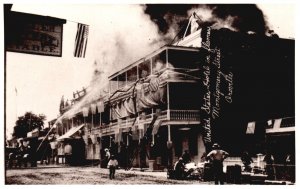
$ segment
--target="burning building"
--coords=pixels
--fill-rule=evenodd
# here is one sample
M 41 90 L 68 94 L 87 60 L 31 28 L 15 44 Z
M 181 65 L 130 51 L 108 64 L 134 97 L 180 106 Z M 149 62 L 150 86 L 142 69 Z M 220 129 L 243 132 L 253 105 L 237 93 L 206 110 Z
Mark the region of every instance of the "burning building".
M 71 113 L 67 111 L 61 118 L 60 131 L 61 136 L 58 140 L 84 140 L 85 143 L 77 153 L 85 153 L 85 158 L 92 160 L 101 160 L 105 158 L 104 149 L 109 148 L 113 154 L 117 154 L 122 166 L 148 167 L 154 160 L 158 168 L 162 169 L 172 165 L 177 158 L 187 149 L 190 153 L 193 161 L 200 162 L 202 155 L 211 149 L 212 143 L 217 142 L 234 157 L 240 156 L 242 151 L 247 150 L 253 155 L 259 153 L 265 153 L 266 149 L 271 150 L 277 158 L 283 160 L 284 154 L 291 153 L 295 154 L 295 137 L 294 133 L 295 121 L 295 76 L 294 72 L 295 56 L 295 45 L 294 40 L 282 39 L 275 36 L 270 37 L 260 34 L 251 34 L 233 31 L 224 28 L 216 29 L 209 27 L 203 27 L 178 42 L 163 47 L 109 76 L 109 85 L 99 98 L 82 105 Z M 74 142 L 73 149 L 78 148 L 78 143 Z

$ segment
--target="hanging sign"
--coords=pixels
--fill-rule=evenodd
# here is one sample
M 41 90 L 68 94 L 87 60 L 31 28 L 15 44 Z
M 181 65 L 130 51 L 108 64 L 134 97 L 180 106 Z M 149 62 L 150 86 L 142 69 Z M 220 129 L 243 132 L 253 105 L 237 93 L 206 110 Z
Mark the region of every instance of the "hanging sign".
M 51 17 L 42 16 L 15 12 L 9 11 L 5 16 L 5 47 L 7 51 L 34 54 L 50 56 L 62 56 L 62 44 L 63 28 L 63 24 L 67 22 L 64 20 Z

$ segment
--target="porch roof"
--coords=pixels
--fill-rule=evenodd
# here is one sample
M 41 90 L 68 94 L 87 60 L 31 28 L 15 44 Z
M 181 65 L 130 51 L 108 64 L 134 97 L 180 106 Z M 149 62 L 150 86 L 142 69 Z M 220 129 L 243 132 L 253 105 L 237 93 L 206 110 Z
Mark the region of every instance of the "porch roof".
M 57 138 L 58 141 L 62 141 L 62 140 L 70 138 L 78 131 L 84 126 L 86 125 L 84 124 L 81 125 L 76 127 L 73 127 L 63 135 Z

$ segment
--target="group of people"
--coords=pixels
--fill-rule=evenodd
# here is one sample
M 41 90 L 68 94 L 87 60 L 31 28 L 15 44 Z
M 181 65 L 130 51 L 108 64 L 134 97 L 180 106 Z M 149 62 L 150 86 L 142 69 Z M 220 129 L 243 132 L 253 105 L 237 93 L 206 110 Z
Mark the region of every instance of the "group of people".
M 266 154 L 263 159 L 263 162 L 265 162 L 265 172 L 267 176 L 267 178 L 271 180 L 276 178 L 275 177 L 276 173 L 274 164 L 275 160 L 274 156 L 269 152 L 271 151 L 267 151 Z M 283 164 L 279 165 L 285 167 L 285 171 L 287 175 L 292 174 L 293 174 L 291 170 L 295 164 L 295 160 L 293 155 L 289 153 L 288 153 L 285 158 Z M 253 161 L 251 157 L 247 151 L 244 151 L 241 157 L 241 159 L 244 165 L 244 171 L 249 172 L 251 172 L 252 171 L 251 164 Z
M 25 145 L 23 140 L 20 140 L 18 144 L 18 146 L 15 152 L 12 152 L 10 153 L 8 158 L 9 162 L 9 167 L 12 167 L 13 165 L 14 160 L 18 161 L 17 162 L 16 166 L 21 167 L 23 164 L 25 168 L 30 160 L 30 158 L 31 150 L 29 144 Z
M 267 178 L 273 180 L 271 179 L 276 179 L 276 171 L 274 163 L 275 161 L 274 156 L 269 152 L 268 151 L 263 160 L 266 164 L 265 167 L 265 171 L 268 176 Z M 291 180 L 294 181 L 294 173 L 293 169 L 295 166 L 295 160 L 293 155 L 292 154 L 288 154 L 285 156 L 284 163 L 278 166 L 284 166 L 284 170 L 285 174 L 284 177 L 290 177 Z
M 212 151 L 208 153 L 205 157 L 205 159 L 209 161 L 211 163 L 214 176 L 215 185 L 216 184 L 223 184 L 224 182 L 223 163 L 224 159 L 226 159 L 229 155 L 226 151 L 222 150 L 221 150 L 220 146 L 216 143 L 212 145 Z M 189 173 L 187 169 L 186 168 L 186 164 L 190 163 L 191 159 L 190 155 L 187 150 L 186 150 L 176 163 L 175 162 L 174 168 L 175 178 L 178 179 L 182 179 L 186 178 Z

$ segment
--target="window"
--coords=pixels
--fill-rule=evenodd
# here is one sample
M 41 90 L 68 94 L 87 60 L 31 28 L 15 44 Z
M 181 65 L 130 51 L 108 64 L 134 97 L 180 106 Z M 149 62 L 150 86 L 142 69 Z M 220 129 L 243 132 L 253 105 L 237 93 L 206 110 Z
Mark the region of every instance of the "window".
M 146 60 L 146 61 L 138 65 L 138 68 L 139 78 L 145 78 L 151 74 L 151 64 L 150 60 Z
M 168 51 L 168 61 L 171 66 L 171 67 L 178 68 L 182 68 L 195 69 L 199 67 L 200 61 L 199 52 L 182 50 L 170 49 Z
M 199 99 L 199 96 L 201 93 L 199 84 L 195 83 L 170 83 L 169 86 L 169 97 L 170 109 L 181 110 L 198 110 L 201 106 Z M 183 92 L 178 92 L 178 91 L 182 91 Z
M 163 69 L 166 68 L 166 50 L 163 51 L 159 54 L 153 57 L 152 60 L 152 73 L 154 74 L 159 72 Z
M 131 69 L 127 71 L 127 85 L 129 85 L 133 83 L 137 80 L 137 67 L 135 67 L 131 68 Z
M 111 79 L 110 82 L 110 91 L 113 92 L 117 90 L 118 88 L 118 77 L 115 77 Z
M 295 127 L 295 117 L 288 117 L 290 118 L 286 118 L 282 119 L 280 127 L 282 128 L 291 127 Z
M 118 89 L 119 89 L 125 86 L 126 84 L 126 73 L 123 73 L 119 75 L 118 78 Z

